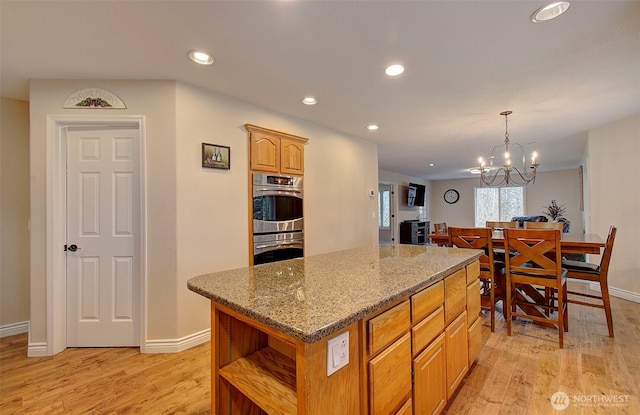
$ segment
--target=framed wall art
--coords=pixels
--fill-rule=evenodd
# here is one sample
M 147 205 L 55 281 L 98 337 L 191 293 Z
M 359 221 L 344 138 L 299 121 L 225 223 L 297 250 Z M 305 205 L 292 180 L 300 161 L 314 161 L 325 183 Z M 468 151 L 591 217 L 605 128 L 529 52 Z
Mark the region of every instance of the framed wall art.
M 202 143 L 202 167 L 205 168 L 230 169 L 230 147 L 218 145 L 214 144 Z

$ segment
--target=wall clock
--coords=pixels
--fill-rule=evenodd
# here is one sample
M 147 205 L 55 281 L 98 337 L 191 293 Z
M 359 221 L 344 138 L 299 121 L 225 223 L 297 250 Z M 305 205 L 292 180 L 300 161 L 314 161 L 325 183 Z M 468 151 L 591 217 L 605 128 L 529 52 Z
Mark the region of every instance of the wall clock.
M 459 194 L 457 190 L 453 189 L 449 189 L 445 191 L 444 195 L 444 199 L 447 203 L 452 204 L 456 203 L 459 199 Z

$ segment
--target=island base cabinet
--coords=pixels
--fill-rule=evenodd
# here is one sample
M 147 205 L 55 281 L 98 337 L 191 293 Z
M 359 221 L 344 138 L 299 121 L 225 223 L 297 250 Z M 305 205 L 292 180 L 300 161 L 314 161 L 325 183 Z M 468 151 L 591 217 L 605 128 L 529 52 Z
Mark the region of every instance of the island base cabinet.
M 443 332 L 439 337 L 430 344 L 419 356 L 415 358 L 413 363 L 414 369 L 414 415 L 436 415 L 441 413 L 445 407 L 447 402 L 446 364 L 445 341 L 445 335 Z
M 358 413 L 360 405 L 358 327 L 356 322 L 335 333 L 335 337 L 345 332 L 349 332 L 349 363 L 327 377 L 327 338 L 310 344 L 299 341 L 225 307 L 212 302 L 211 380 L 212 386 L 211 413 L 215 415 L 256 415 L 271 414 L 294 415 L 341 415 L 345 413 Z

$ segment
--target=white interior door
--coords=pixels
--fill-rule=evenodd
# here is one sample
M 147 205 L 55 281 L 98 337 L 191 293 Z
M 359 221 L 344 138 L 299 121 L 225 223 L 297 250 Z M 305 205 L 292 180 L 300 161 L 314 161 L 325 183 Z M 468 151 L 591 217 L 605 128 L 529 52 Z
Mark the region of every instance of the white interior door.
M 139 145 L 140 135 L 138 129 L 110 128 L 70 127 L 67 136 L 67 347 L 140 346 L 139 296 L 140 284 L 139 219 L 140 187 Z

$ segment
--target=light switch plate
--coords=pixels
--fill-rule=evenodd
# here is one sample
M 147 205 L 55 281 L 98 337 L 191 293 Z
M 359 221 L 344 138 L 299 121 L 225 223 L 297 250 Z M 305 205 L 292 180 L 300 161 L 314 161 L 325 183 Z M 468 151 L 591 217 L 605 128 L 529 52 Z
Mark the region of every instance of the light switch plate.
M 347 331 L 327 341 L 327 376 L 331 375 L 341 368 L 345 366 L 349 363 L 349 332 Z

